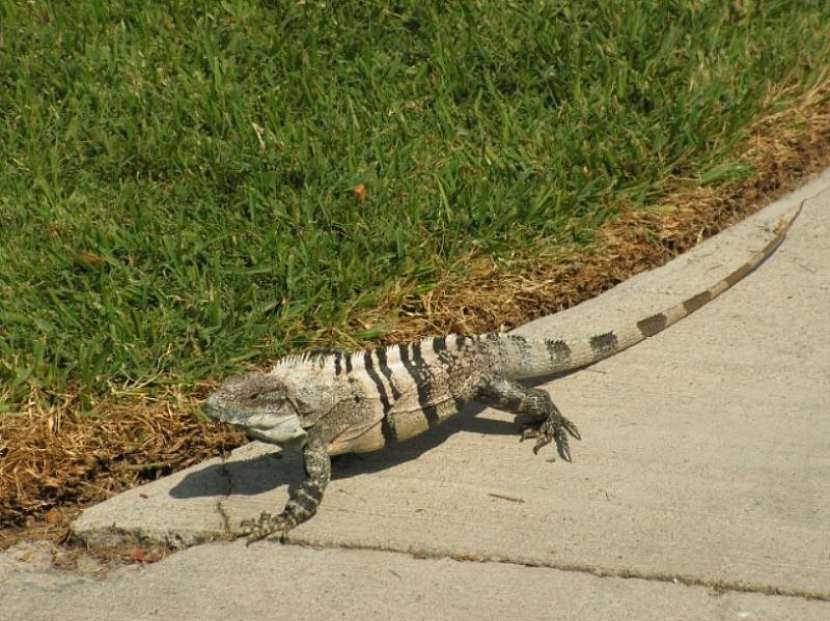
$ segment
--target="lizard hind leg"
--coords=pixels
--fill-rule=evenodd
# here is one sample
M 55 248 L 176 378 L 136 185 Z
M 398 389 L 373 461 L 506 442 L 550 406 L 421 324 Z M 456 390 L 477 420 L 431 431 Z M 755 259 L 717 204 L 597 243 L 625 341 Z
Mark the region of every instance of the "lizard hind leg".
M 576 425 L 563 416 L 551 399 L 548 393 L 540 389 L 528 388 L 517 382 L 498 376 L 489 378 L 480 385 L 474 399 L 486 405 L 515 414 L 519 420 L 527 421 L 522 435 L 523 439 L 535 437 L 537 440 L 533 448 L 534 454 L 551 442 L 555 442 L 558 453 L 563 460 L 570 462 L 571 458 L 568 435 L 577 439 L 581 439 Z

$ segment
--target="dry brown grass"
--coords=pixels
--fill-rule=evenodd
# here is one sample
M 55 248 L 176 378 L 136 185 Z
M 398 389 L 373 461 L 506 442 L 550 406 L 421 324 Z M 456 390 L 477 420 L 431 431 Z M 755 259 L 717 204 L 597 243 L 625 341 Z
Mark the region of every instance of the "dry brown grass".
M 472 276 L 463 281 L 449 274 L 432 292 L 422 296 L 390 295 L 385 304 L 360 319 L 363 326 L 395 319 L 387 341 L 397 342 L 450 331 L 472 333 L 520 324 L 536 317 L 561 310 L 598 294 L 637 273 L 659 265 L 756 210 L 830 164 L 830 80 L 825 81 L 789 109 L 756 121 L 745 144 L 743 160 L 758 172 L 751 179 L 723 187 L 702 187 L 691 181 L 679 185 L 660 208 L 644 211 L 624 210 L 622 216 L 602 226 L 591 252 L 567 250 L 545 257 L 517 256 L 506 264 L 478 257 Z M 237 432 L 202 421 L 193 413 L 209 386 L 204 386 L 197 395 L 172 394 L 149 399 L 146 395 L 121 396 L 95 405 L 92 414 L 81 415 L 74 410 L 71 395 L 61 407 L 44 408 L 34 399 L 25 412 L 0 418 L 0 548 L 22 536 L 60 538 L 70 518 L 82 507 L 140 483 L 168 474 L 241 444 L 245 439 Z
M 17 415 L 0 417 L 0 510 L 3 528 L 0 532 L 0 548 L 14 540 L 25 530 L 34 538 L 62 536 L 66 524 L 77 512 L 77 508 L 108 497 L 115 493 L 186 467 L 241 444 L 245 437 L 230 428 L 206 423 L 193 414 L 200 398 L 170 395 L 160 398 L 135 397 L 100 403 L 91 414 L 81 415 L 72 409 L 70 401 L 46 411 L 33 402 L 27 412 Z
M 398 342 L 426 335 L 450 332 L 473 333 L 520 325 L 534 318 L 562 310 L 600 293 L 638 273 L 658 266 L 759 209 L 777 197 L 803 183 L 806 178 L 826 168 L 830 160 L 830 83 L 829 79 L 810 92 L 790 109 L 759 119 L 750 129 L 750 138 L 745 142 L 742 160 L 757 172 L 744 182 L 718 187 L 702 186 L 693 181 L 681 184 L 655 208 L 647 211 L 624 209 L 620 217 L 604 224 L 598 231 L 596 242 L 589 252 L 565 249 L 550 257 L 518 256 L 508 263 L 478 258 L 474 277 L 461 281 L 449 276 L 434 290 L 420 297 L 393 296 L 365 322 L 370 325 L 396 313 L 398 318 L 388 336 L 389 342 Z

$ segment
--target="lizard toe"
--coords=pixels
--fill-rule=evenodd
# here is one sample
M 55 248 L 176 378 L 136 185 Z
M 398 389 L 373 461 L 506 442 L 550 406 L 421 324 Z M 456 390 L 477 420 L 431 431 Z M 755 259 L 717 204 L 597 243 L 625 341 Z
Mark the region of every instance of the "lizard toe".
M 290 525 L 283 514 L 275 516 L 267 512 L 262 512 L 257 520 L 250 519 L 240 522 L 241 531 L 240 536 L 246 536 L 246 546 L 266 538 L 272 540 L 284 540 L 286 531 L 290 529 Z
M 534 454 L 538 454 L 541 449 L 551 443 L 555 443 L 557 452 L 564 461 L 572 462 L 569 441 L 569 435 L 577 439 L 582 439 L 574 424 L 560 414 L 558 410 L 549 414 L 547 418 L 524 429 L 522 433 L 522 440 L 532 438 L 537 439 L 533 447 Z

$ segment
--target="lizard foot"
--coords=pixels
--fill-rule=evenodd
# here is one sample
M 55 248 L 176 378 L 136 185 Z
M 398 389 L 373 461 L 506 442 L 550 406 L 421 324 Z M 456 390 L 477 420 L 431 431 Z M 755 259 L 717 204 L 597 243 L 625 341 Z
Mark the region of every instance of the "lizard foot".
M 499 376 L 484 378 L 474 398 L 483 404 L 514 413 L 520 422 L 526 422 L 521 439 L 538 438 L 533 448 L 535 453 L 548 444 L 555 441 L 558 454 L 563 460 L 571 462 L 568 435 L 581 440 L 576 425 L 563 416 L 546 391 L 533 388 L 528 388 L 519 382 Z
M 276 540 L 284 543 L 287 532 L 296 525 L 295 521 L 288 515 L 284 512 L 275 516 L 267 512 L 262 512 L 257 520 L 251 519 L 242 521 L 240 525 L 242 526 L 241 536 L 246 536 L 246 546 L 258 541 L 263 539 Z
M 580 440 L 581 436 L 575 424 L 563 416 L 555 405 L 551 404 L 552 410 L 545 419 L 527 425 L 522 433 L 521 440 L 536 438 L 536 442 L 533 447 L 534 454 L 538 454 L 539 450 L 553 441 L 556 445 L 557 452 L 562 459 L 568 462 L 572 462 L 570 450 L 568 435 Z

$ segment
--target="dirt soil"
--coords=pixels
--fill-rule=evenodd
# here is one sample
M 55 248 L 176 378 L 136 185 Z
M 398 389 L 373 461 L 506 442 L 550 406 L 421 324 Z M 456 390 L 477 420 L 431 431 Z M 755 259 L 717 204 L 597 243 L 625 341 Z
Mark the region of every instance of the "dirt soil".
M 449 332 L 474 333 L 519 325 L 531 319 L 567 308 L 602 292 L 633 275 L 658 266 L 765 205 L 830 165 L 830 82 L 826 80 L 786 110 L 757 120 L 742 147 L 741 159 L 757 173 L 743 181 L 719 187 L 701 186 L 692 180 L 682 184 L 657 207 L 646 210 L 624 210 L 621 216 L 602 225 L 591 251 L 567 252 L 546 258 L 519 256 L 507 263 L 476 258 L 474 275 L 463 280 L 449 273 L 431 293 L 418 297 L 391 294 L 385 304 L 357 322 L 355 328 L 394 321 L 386 339 L 389 343 Z M 43 408 L 34 398 L 23 413 L 0 416 L 0 550 L 20 540 L 46 539 L 57 543 L 65 539 L 69 522 L 82 508 L 124 490 L 223 453 L 245 442 L 244 436 L 229 428 L 205 422 L 194 413 L 212 385 L 201 386 L 185 396 L 181 391 L 153 397 L 140 394 L 114 396 L 94 405 L 92 414 L 79 414 L 70 394 L 59 407 Z

